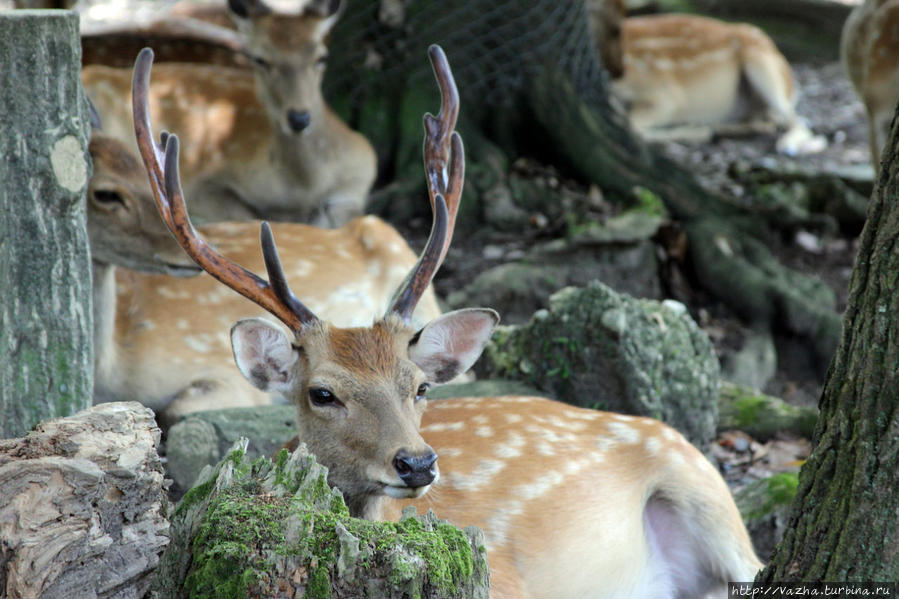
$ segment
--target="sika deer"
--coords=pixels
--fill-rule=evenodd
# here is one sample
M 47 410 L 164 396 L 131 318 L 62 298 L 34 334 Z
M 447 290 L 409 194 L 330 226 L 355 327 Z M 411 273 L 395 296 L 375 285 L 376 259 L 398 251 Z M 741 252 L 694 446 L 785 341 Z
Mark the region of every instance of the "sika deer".
M 495 311 L 479 308 L 450 312 L 418 328 L 409 325 L 413 308 L 444 258 L 451 239 L 465 171 L 462 140 L 454 130 L 459 98 L 442 50 L 433 46 L 429 52 L 443 97 L 439 116 L 425 115 L 425 164 L 434 218 L 429 241 L 387 314 L 368 328 L 339 328 L 318 318 L 288 288 L 269 226 L 262 225 L 262 243 L 268 282 L 224 258 L 199 240 L 189 221 L 178 176 L 178 139 L 173 135 L 154 143 L 146 95 L 152 54 L 144 50 L 135 67 L 134 102 L 136 135 L 162 216 L 185 249 L 207 271 L 233 289 L 260 304 L 287 325 L 292 334 L 258 318 L 239 322 L 231 329 L 235 359 L 243 374 L 261 390 L 280 392 L 296 406 L 299 437 L 329 470 L 329 482 L 342 490 L 353 515 L 369 518 L 396 517 L 400 505 L 391 501 L 420 497 L 433 487 L 435 492 L 418 501 L 459 525 L 479 524 L 487 534 L 493 597 L 641 597 L 695 597 L 710 592 L 724 598 L 726 581 L 750 580 L 760 565 L 726 486 L 713 466 L 675 431 L 653 420 L 598 412 L 531 397 L 465 398 L 435 403 L 436 410 L 425 412 L 427 388 L 471 367 L 499 319 Z M 441 469 L 433 446 L 442 452 Z
M 789 65 L 770 38 L 758 28 L 747 24 L 732 24 L 701 16 L 673 14 L 626 18 L 623 0 L 592 0 L 591 17 L 600 55 L 615 80 L 612 87 L 614 94 L 626 103 L 632 126 L 645 137 L 652 139 L 707 136 L 717 131 L 734 133 L 770 129 L 771 123 L 786 130 L 776 142 L 777 151 L 790 155 L 818 152 L 827 147 L 826 139 L 813 134 L 795 112 L 797 86 Z M 760 113 L 765 120 L 754 123 L 745 120 Z
M 889 128 L 899 100 L 899 31 L 899 0 L 866 0 L 851 12 L 843 28 L 841 43 L 841 59 L 848 76 L 866 108 L 869 122 L 869 139 L 872 162 L 876 171 L 880 170 L 880 156 L 889 134 Z
M 232 0 L 229 4 L 246 39 L 244 48 L 254 63 L 253 71 L 211 65 L 170 63 L 158 66 L 150 93 L 153 99 L 155 121 L 167 129 L 182 132 L 185 147 L 184 164 L 185 182 L 195 213 L 207 221 L 239 220 L 263 216 L 336 227 L 361 214 L 376 171 L 376 158 L 369 142 L 342 122 L 326 104 L 320 90 L 327 52 L 325 41 L 338 16 L 339 2 L 310 1 L 301 15 L 274 14 L 261 0 Z M 130 71 L 93 65 L 84 68 L 82 80 L 113 135 L 133 145 L 130 103 Z

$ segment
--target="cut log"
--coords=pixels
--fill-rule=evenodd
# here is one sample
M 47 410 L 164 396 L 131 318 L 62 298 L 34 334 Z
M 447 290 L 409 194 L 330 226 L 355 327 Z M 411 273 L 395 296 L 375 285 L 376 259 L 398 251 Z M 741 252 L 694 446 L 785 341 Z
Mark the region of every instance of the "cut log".
M 44 422 L 25 437 L 0 442 L 0 597 L 53 599 L 134 598 L 143 597 L 148 590 L 160 556 L 168 540 L 167 502 L 162 465 L 155 449 L 161 437 L 151 411 L 137 403 L 105 403 L 70 417 Z

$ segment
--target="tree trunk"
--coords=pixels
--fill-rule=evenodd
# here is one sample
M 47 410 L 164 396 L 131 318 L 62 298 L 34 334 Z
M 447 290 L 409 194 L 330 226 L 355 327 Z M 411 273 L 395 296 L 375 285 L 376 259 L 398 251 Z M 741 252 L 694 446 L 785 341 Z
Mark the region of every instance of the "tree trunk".
M 788 530 L 768 567 L 758 576 L 758 582 L 791 581 L 899 581 L 899 411 L 899 223 L 899 120 L 894 119 L 883 168 L 871 200 L 850 285 L 850 292 L 838 349 L 828 372 L 820 404 L 821 415 L 816 428 L 813 453 L 802 468 Z
M 0 438 L 21 434 L 43 419 L 71 414 L 90 405 L 93 382 L 91 283 L 84 197 L 90 170 L 87 154 L 89 121 L 80 83 L 80 51 L 77 15 L 69 11 L 19 11 L 0 13 L 0 54 L 3 58 L 3 83 L 0 87 L 0 112 L 5 120 L 0 141 L 0 347 Z

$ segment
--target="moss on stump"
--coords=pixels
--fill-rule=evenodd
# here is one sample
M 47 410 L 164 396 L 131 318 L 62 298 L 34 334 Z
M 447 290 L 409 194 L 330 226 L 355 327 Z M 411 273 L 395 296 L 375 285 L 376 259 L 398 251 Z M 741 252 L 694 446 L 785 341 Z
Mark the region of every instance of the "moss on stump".
M 207 469 L 200 477 L 201 482 L 185 495 L 172 520 L 172 541 L 163 558 L 156 587 L 156 597 L 244 597 L 271 596 L 315 599 L 328 597 L 421 598 L 488 597 L 488 572 L 482 532 L 473 528 L 463 531 L 439 520 L 431 513 L 421 517 L 406 513 L 400 522 L 374 522 L 351 518 L 340 493 L 326 484 L 327 471 L 302 446 L 292 454 L 283 449 L 274 461 L 262 457 L 250 463 L 245 456 L 247 440 L 241 440 L 219 466 Z

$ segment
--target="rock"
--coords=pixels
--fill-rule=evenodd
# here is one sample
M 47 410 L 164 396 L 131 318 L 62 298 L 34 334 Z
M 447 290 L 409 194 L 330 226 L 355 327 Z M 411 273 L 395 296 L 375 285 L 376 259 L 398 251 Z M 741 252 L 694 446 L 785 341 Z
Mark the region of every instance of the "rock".
M 571 404 L 659 418 L 681 431 L 694 443 L 704 444 L 713 438 L 717 421 L 717 399 L 720 367 L 709 339 L 678 303 L 638 300 L 616 292 L 599 282 L 592 282 L 583 288 L 566 288 L 550 297 L 550 310 L 538 311 L 526 325 L 499 327 L 477 368 L 479 376 L 517 379 Z
M 145 596 L 168 538 L 169 525 L 166 517 L 169 507 L 164 486 L 163 468 L 156 449 L 160 436 L 152 411 L 137 403 L 104 403 L 69 417 L 44 422 L 22 438 L 0 441 L 0 594 L 4 597 L 83 598 L 136 598 Z
M 226 456 L 229 449 L 239 438 L 246 437 L 251 440 L 246 449 L 248 459 L 273 456 L 282 445 L 296 435 L 295 407 L 288 405 L 279 405 L 254 408 L 238 408 L 197 412 L 184 417 L 170 428 L 167 435 L 166 448 L 169 474 L 180 489 L 188 489 L 194 485 L 197 477 L 204 466 L 214 464 Z
M 818 411 L 815 407 L 789 405 L 779 398 L 766 395 L 756 391 L 726 382 L 721 385 L 719 400 L 719 430 L 738 429 L 759 440 L 764 441 L 769 439 L 779 432 L 792 432 L 808 439 L 812 437 L 818 418 Z
M 515 395 L 548 397 L 548 394 L 519 381 L 503 379 L 492 379 L 488 380 L 480 380 L 464 383 L 443 385 L 435 387 L 428 392 L 428 400 L 436 400 L 463 397 L 492 397 L 508 395 Z
M 186 596 L 254 596 L 294 598 L 345 597 L 399 599 L 405 597 L 442 598 L 459 597 L 488 598 L 488 572 L 483 533 L 474 527 L 463 531 L 437 519 L 432 513 L 420 517 L 406 511 L 400 522 L 375 522 L 351 518 L 340 492 L 326 485 L 327 470 L 315 462 L 302 445 L 292 454 L 282 449 L 274 462 L 265 458 L 252 461 L 246 453 L 247 440 L 237 442 L 218 466 L 205 471 L 198 485 L 190 490 L 178 506 L 172 520 L 172 542 L 162 559 L 154 595 L 157 599 L 178 598 Z
M 758 327 L 749 334 L 740 349 L 726 357 L 722 366 L 722 378 L 740 386 L 756 389 L 764 389 L 775 376 L 777 369 L 777 350 L 771 334 L 766 327 Z
M 559 240 L 538 246 L 529 252 L 520 260 L 496 266 L 481 273 L 468 285 L 447 297 L 447 303 L 453 308 L 481 305 L 489 306 L 499 311 L 504 323 L 517 324 L 526 322 L 536 310 L 548 307 L 549 296 L 565 286 L 582 286 L 595 279 L 602 280 L 614 288 L 637 296 L 655 298 L 661 297 L 661 287 L 658 275 L 658 265 L 654 243 L 647 240 L 631 243 L 620 243 L 596 238 L 598 231 L 590 229 L 573 241 Z M 610 231 L 604 230 L 604 235 L 613 235 Z

